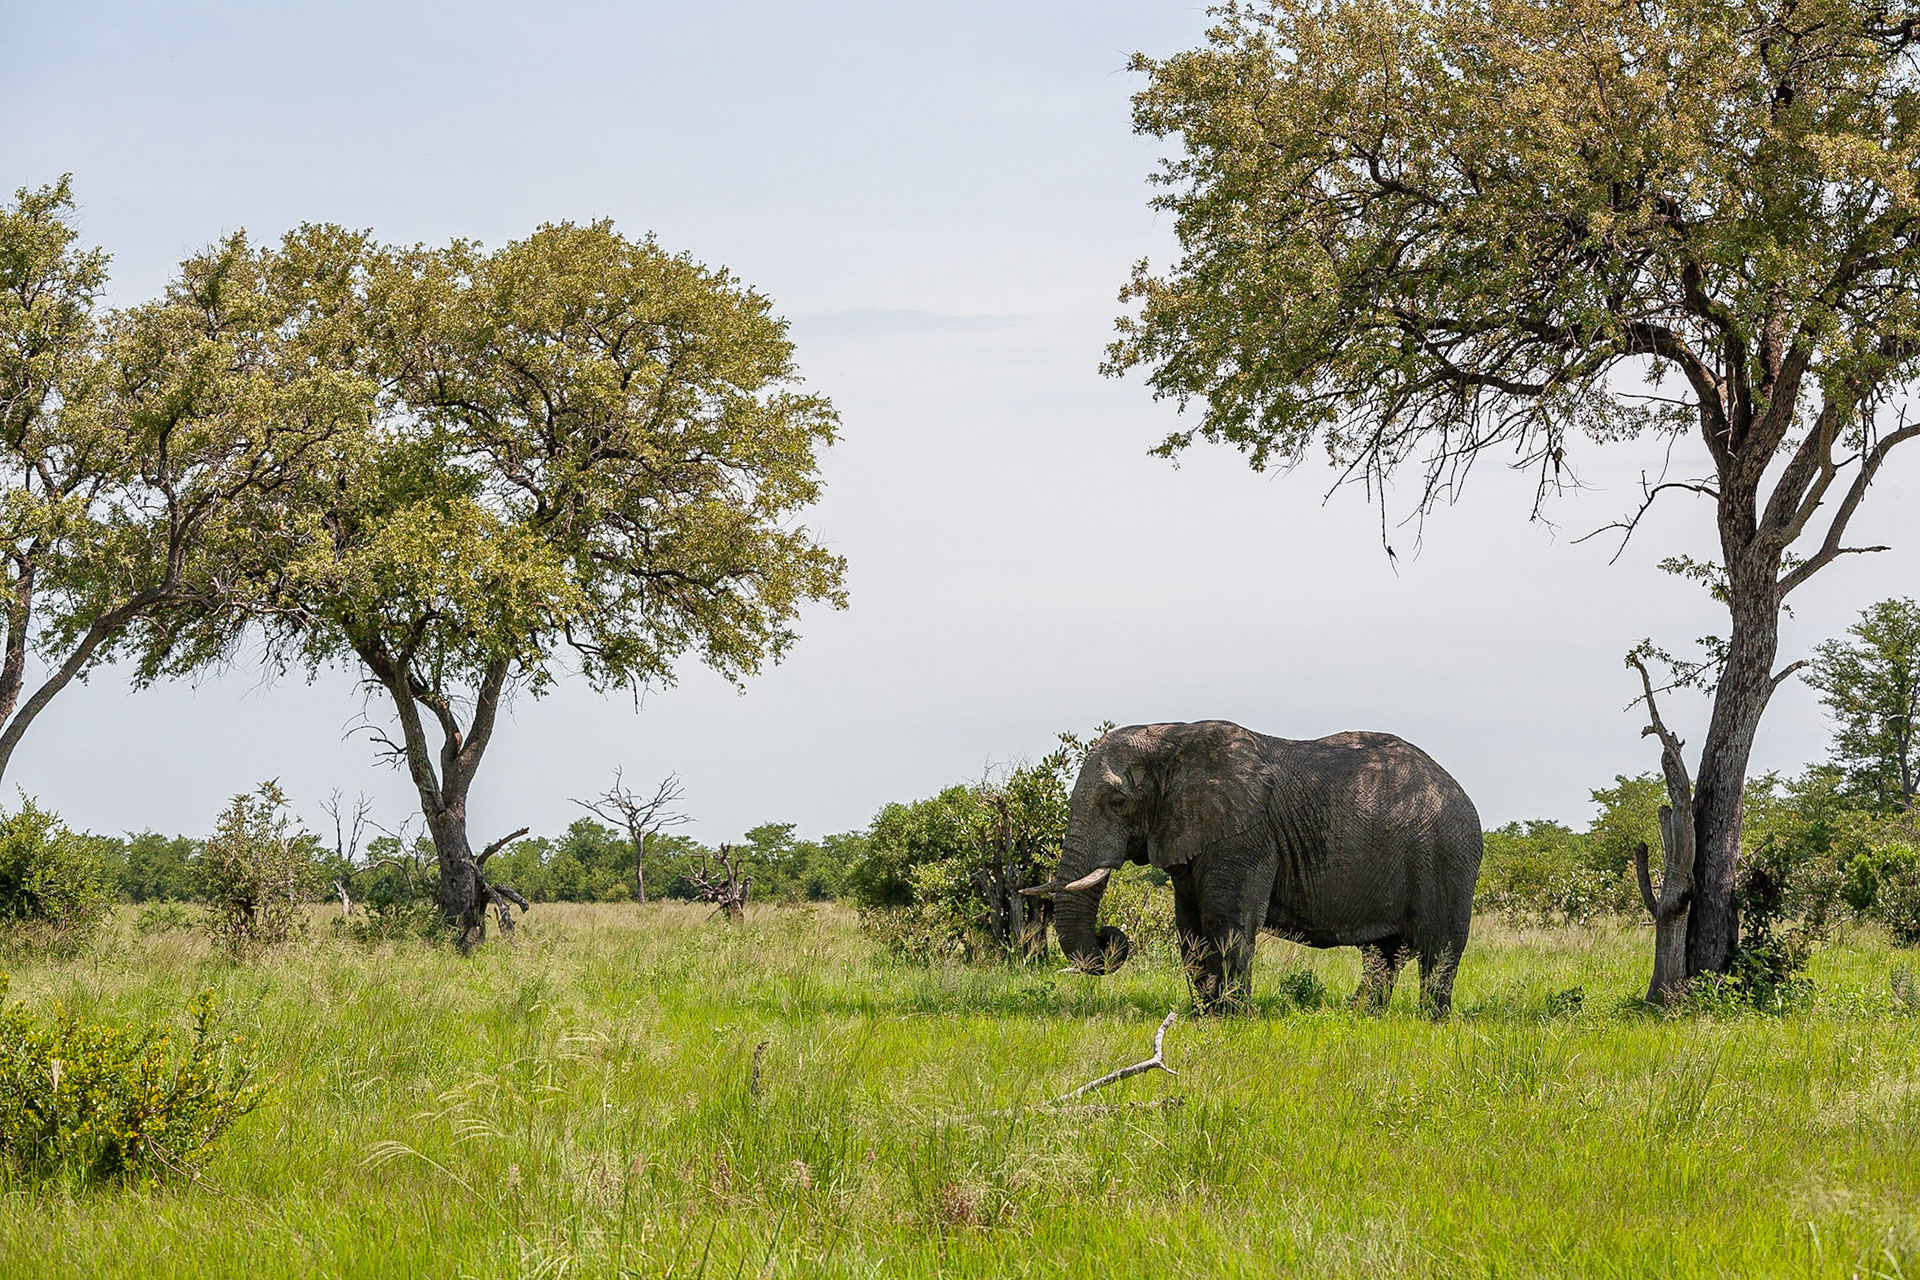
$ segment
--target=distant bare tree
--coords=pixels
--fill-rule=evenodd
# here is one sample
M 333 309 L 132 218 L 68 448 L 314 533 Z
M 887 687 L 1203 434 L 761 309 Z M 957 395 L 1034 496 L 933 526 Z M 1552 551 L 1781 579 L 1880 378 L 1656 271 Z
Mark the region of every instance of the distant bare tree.
M 643 905 L 647 900 L 644 879 L 644 856 L 647 840 L 665 828 L 684 824 L 691 820 L 688 816 L 670 808 L 684 798 L 684 788 L 676 774 L 671 773 L 659 783 L 650 799 L 643 799 L 623 784 L 622 770 L 616 768 L 613 784 L 595 801 L 573 800 L 576 804 L 605 821 L 625 828 L 631 841 L 635 870 L 635 897 Z
M 372 801 L 363 793 L 359 793 L 348 816 L 340 791 L 336 788 L 320 805 L 335 827 L 336 838 L 337 872 L 332 886 L 339 896 L 342 906 L 343 918 L 351 914 L 352 906 L 348 885 L 372 808 Z

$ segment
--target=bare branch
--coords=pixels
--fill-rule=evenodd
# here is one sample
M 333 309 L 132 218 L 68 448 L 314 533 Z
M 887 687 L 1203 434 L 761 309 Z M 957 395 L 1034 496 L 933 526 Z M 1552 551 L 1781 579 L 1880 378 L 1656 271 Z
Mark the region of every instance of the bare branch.
M 1694 875 L 1697 849 L 1692 786 L 1681 752 L 1683 743 L 1665 724 L 1658 711 L 1655 690 L 1643 657 L 1649 647 L 1645 644 L 1628 655 L 1627 663 L 1639 673 L 1650 721 L 1642 734 L 1658 737 L 1662 744 L 1662 762 L 1669 802 L 1658 809 L 1664 862 L 1660 884 L 1655 887 L 1649 874 L 1647 846 L 1641 841 L 1634 851 L 1635 874 L 1642 900 L 1653 920 L 1655 935 L 1654 965 L 1646 999 L 1650 1002 L 1666 1002 L 1676 998 L 1686 981 L 1686 932 L 1694 888 Z
M 1659 914 L 1659 908 L 1656 896 L 1651 883 L 1648 861 L 1649 851 L 1645 841 L 1640 841 L 1635 844 L 1633 852 L 1633 861 L 1636 878 L 1642 901 L 1650 916 L 1657 918 Z
M 1156 1031 L 1153 1042 L 1153 1053 L 1150 1058 L 1112 1072 L 1057 1098 L 1045 1105 L 1050 1108 L 1074 1101 L 1088 1093 L 1136 1075 L 1155 1070 L 1163 1071 L 1171 1075 L 1177 1074 L 1166 1063 L 1164 1055 L 1164 1042 L 1168 1031 L 1179 1016 L 1176 1008 L 1169 1012 Z
M 1842 545 L 1847 527 L 1890 451 L 1906 441 L 1920 436 L 1920 423 L 1908 423 L 1903 413 L 1901 426 L 1884 437 L 1861 457 L 1859 470 L 1830 522 L 1820 549 L 1781 579 L 1777 591 L 1781 599 L 1841 555 L 1884 550 L 1884 547 L 1848 548 Z
M 1669 490 L 1691 491 L 1718 500 L 1720 491 L 1702 482 L 1666 481 L 1649 486 L 1643 471 L 1642 477 L 1643 501 L 1636 513 L 1627 520 L 1611 522 L 1573 540 L 1575 546 L 1612 530 L 1620 530 L 1623 536 L 1609 563 L 1617 562 L 1640 524 L 1661 494 Z
M 1809 659 L 1799 659 L 1789 664 L 1771 678 L 1771 686 L 1776 689 L 1796 672 L 1809 665 Z
M 524 826 L 511 833 L 494 841 L 485 847 L 475 860 L 476 867 L 483 866 L 488 859 L 505 846 L 527 834 L 530 828 Z

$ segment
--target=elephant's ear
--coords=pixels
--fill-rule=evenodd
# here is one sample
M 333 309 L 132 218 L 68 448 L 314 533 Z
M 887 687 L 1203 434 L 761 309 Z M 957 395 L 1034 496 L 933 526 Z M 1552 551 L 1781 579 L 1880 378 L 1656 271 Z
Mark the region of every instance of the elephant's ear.
M 1208 848 L 1250 829 L 1260 822 L 1265 805 L 1267 765 L 1249 742 L 1204 740 L 1174 754 L 1162 776 L 1158 810 L 1150 831 L 1147 853 L 1152 864 L 1164 870 L 1193 861 Z

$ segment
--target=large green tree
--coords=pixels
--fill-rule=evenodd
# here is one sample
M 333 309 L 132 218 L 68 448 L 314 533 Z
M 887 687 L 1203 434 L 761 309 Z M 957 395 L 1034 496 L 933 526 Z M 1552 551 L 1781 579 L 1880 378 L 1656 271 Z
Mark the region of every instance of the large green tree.
M 1835 720 L 1833 759 L 1846 772 L 1852 791 L 1876 806 L 1912 811 L 1920 780 L 1920 617 L 1920 604 L 1911 599 L 1889 599 L 1870 607 L 1848 630 L 1851 640 L 1835 639 L 1821 644 L 1804 678 L 1822 693 L 1822 700 Z
M 288 486 L 323 440 L 356 425 L 363 397 L 337 371 L 313 359 L 314 327 L 238 239 L 188 260 L 160 299 L 114 313 L 98 305 L 106 280 L 106 255 L 78 247 L 69 184 L 65 179 L 0 207 L 0 666 L 0 773 L 4 773 L 26 732 L 52 699 L 162 613 L 201 614 L 232 609 L 227 556 L 245 510 Z
M 797 518 L 820 494 L 816 454 L 834 439 L 836 418 L 827 400 L 800 389 L 790 340 L 765 298 L 729 276 L 598 223 L 550 225 L 491 254 L 461 243 L 443 249 L 383 250 L 329 228 L 304 228 L 266 257 L 303 286 L 340 338 L 330 357 L 374 384 L 366 431 L 336 450 L 280 508 L 260 512 L 259 535 L 238 564 L 253 588 L 252 610 L 278 660 L 314 669 L 341 662 L 359 668 L 397 726 L 379 739 L 412 779 L 438 858 L 440 911 L 463 941 L 479 939 L 489 904 L 504 910 L 509 887 L 489 884 L 468 834 L 468 801 L 504 701 L 517 689 L 537 695 L 570 673 L 605 691 L 668 683 L 685 654 L 738 681 L 788 650 L 798 610 L 809 601 L 843 604 L 843 560 L 822 547 Z M 188 623 L 157 646 L 156 670 L 230 650 L 240 632 Z
M 1470 464 L 1490 450 L 1536 473 L 1543 493 L 1571 478 L 1580 441 L 1649 440 L 1655 456 L 1689 433 L 1706 458 L 1701 472 L 1650 480 L 1639 512 L 1666 495 L 1703 500 L 1720 553 L 1713 564 L 1672 563 L 1710 579 L 1730 616 L 1692 803 L 1697 844 L 1686 939 L 1688 972 L 1725 970 L 1738 936 L 1734 894 L 1743 780 L 1756 730 L 1777 684 L 1778 617 L 1785 598 L 1850 547 L 1847 529 L 1893 449 L 1920 434 L 1920 425 L 1884 412 L 1920 368 L 1920 86 L 1913 59 L 1920 17 L 1861 0 L 1276 0 L 1222 7 L 1204 48 L 1135 63 L 1151 80 L 1134 102 L 1137 129 L 1180 144 L 1159 177 L 1183 252 L 1167 271 L 1138 268 L 1108 370 L 1145 369 L 1156 394 L 1201 406 L 1200 418 L 1164 441 L 1169 455 L 1202 438 L 1237 446 L 1260 468 L 1321 454 L 1370 487 L 1410 471 L 1423 508 L 1454 495 Z

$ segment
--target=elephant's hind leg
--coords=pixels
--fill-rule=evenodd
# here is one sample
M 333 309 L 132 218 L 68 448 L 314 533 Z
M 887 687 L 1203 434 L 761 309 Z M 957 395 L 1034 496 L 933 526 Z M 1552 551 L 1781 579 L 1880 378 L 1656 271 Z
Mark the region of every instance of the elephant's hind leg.
M 1419 955 L 1420 970 L 1421 1004 L 1423 1011 L 1436 1020 L 1445 1018 L 1450 1010 L 1452 989 L 1458 966 L 1459 948 L 1445 943 L 1431 949 L 1422 948 Z
M 1360 946 L 1362 970 L 1361 984 L 1352 1001 L 1354 1009 L 1365 1012 L 1383 1012 L 1390 1001 L 1399 970 L 1406 956 L 1402 939 L 1395 934 Z

